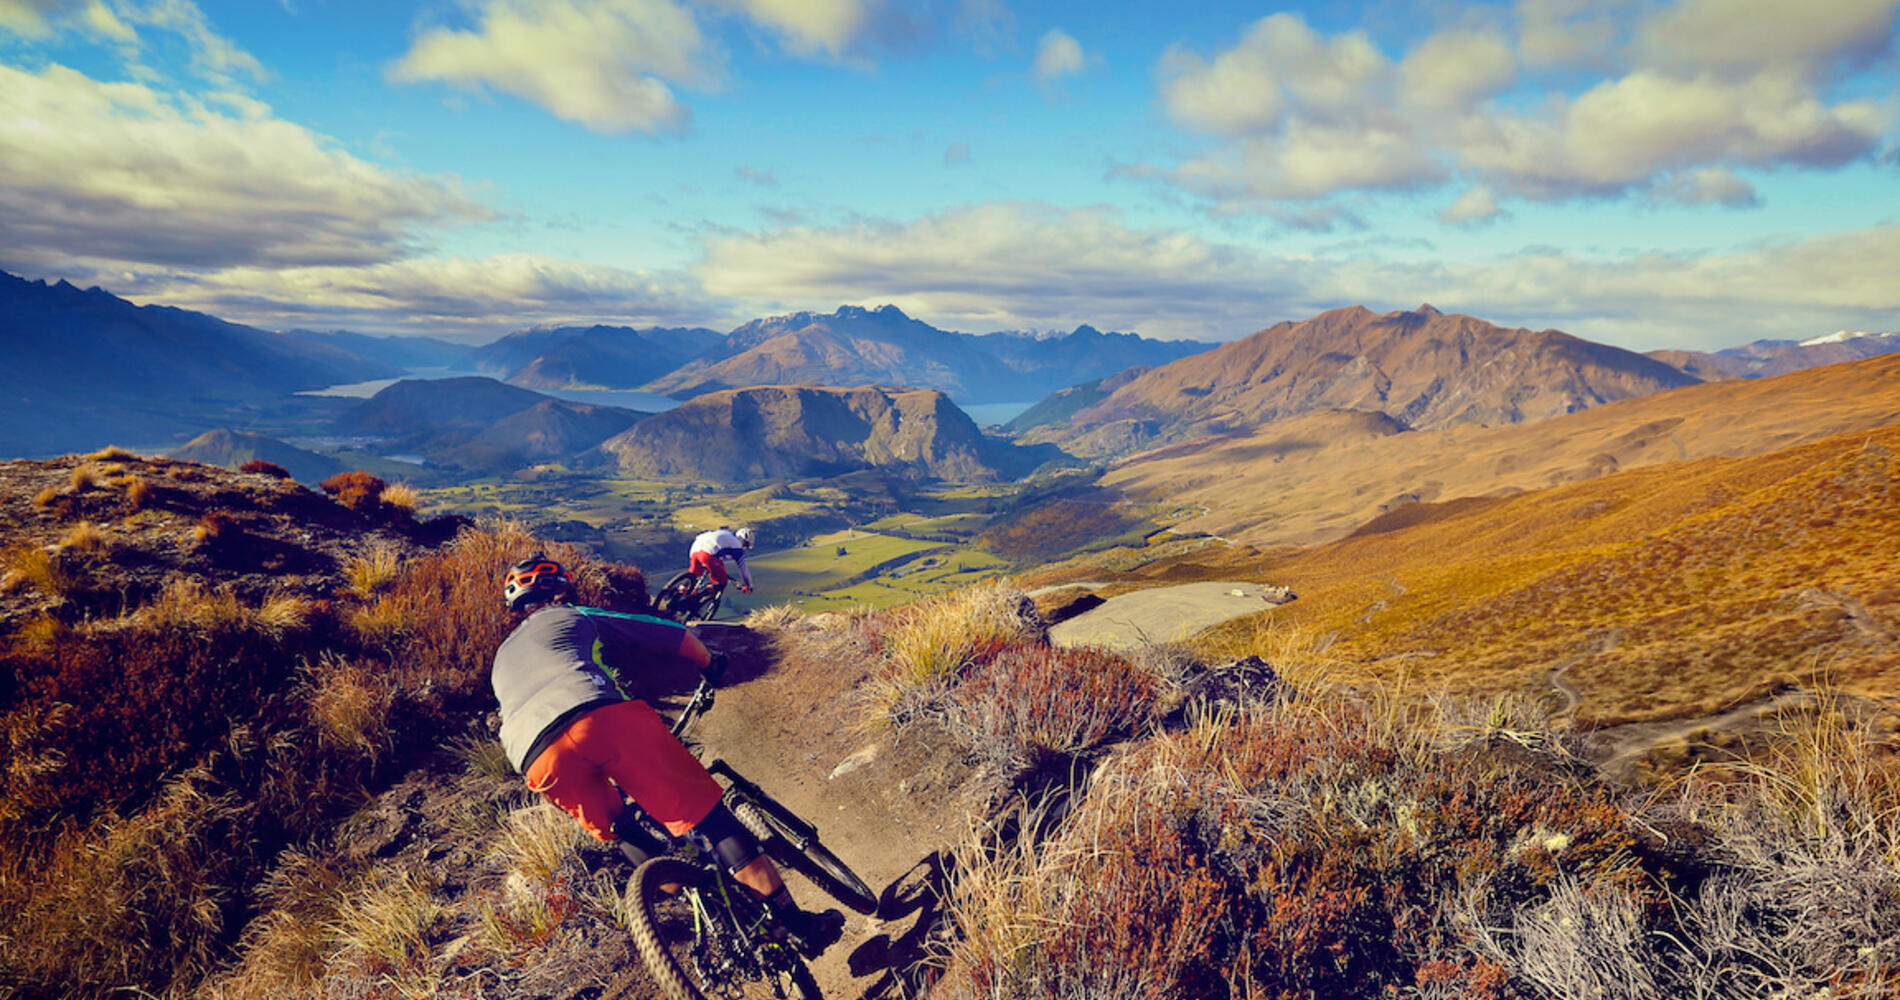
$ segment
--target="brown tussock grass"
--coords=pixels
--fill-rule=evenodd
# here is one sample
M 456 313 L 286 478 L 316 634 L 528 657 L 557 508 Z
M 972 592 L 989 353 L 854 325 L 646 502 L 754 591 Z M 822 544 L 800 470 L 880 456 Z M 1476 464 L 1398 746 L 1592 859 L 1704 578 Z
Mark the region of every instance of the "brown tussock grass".
M 368 600 L 394 582 L 400 565 L 400 552 L 394 544 L 380 540 L 366 546 L 357 554 L 349 558 L 344 565 L 345 577 L 349 583 L 351 591 L 359 597 Z
M 58 544 L 58 548 L 63 551 L 74 551 L 90 557 L 98 557 L 107 554 L 110 547 L 100 526 L 93 521 L 82 521 L 71 527 Z
M 380 498 L 384 504 L 392 508 L 413 513 L 419 508 L 421 496 L 420 492 L 413 486 L 405 482 L 398 482 L 385 485 Z
M 10 578 L 15 578 L 14 587 L 29 586 L 57 601 L 67 595 L 77 583 L 62 565 L 57 555 L 44 547 L 28 543 L 16 547 L 6 553 L 4 564 Z
M 346 661 L 332 655 L 323 658 L 307 671 L 308 702 L 322 739 L 329 745 L 361 753 L 373 761 L 394 747 L 390 721 L 397 694 L 385 671 L 357 661 Z

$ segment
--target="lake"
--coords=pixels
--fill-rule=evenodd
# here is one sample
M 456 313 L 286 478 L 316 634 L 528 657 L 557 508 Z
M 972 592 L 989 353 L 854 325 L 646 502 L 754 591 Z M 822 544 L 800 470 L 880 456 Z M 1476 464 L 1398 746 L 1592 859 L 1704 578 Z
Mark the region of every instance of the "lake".
M 679 405 L 679 401 L 660 394 L 631 390 L 596 390 L 536 389 L 542 394 L 574 402 L 618 407 L 652 413 L 667 410 Z M 399 380 L 423 381 L 471 377 L 495 379 L 494 373 L 451 370 L 443 368 L 416 368 L 400 378 L 390 378 L 343 384 L 302 392 L 298 395 L 356 398 L 368 399 Z

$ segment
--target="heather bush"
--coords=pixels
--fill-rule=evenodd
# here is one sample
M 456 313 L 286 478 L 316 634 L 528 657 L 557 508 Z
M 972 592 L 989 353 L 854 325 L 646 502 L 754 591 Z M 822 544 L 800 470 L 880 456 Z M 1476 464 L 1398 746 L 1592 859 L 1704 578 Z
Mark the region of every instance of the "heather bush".
M 1438 996 L 1501 996 L 1506 974 L 1497 960 L 1468 946 L 1468 931 L 1443 916 L 1452 900 L 1466 900 L 1493 925 L 1553 900 L 1561 886 L 1577 883 L 1651 902 L 1661 875 L 1636 845 L 1629 818 L 1607 791 L 1576 782 L 1560 767 L 1510 766 L 1483 750 L 1448 753 L 1377 737 L 1388 732 L 1359 705 L 1290 703 L 1232 718 L 1202 718 L 1190 729 L 1132 745 L 1093 776 L 1078 808 L 1054 837 L 998 874 L 994 852 L 971 857 L 963 867 L 988 874 L 960 881 L 955 909 L 967 936 L 951 948 L 949 996 L 1090 995 L 1324 997 L 1435 991 Z
M 291 474 L 281 465 L 261 459 L 253 459 L 242 464 L 239 468 L 239 472 L 266 475 L 279 479 L 288 479 L 292 478 Z
M 372 512 L 380 506 L 387 483 L 380 478 L 361 471 L 350 471 L 331 476 L 319 485 L 322 490 L 336 498 L 337 502 L 353 510 Z
M 1052 759 L 1077 756 L 1114 741 L 1145 733 L 1154 719 L 1158 686 L 1155 677 L 1117 654 L 1097 649 L 1064 649 L 1025 643 L 1005 647 L 971 668 L 969 674 L 947 694 L 944 712 L 946 728 L 971 748 L 979 758 L 1013 772 L 1034 768 Z

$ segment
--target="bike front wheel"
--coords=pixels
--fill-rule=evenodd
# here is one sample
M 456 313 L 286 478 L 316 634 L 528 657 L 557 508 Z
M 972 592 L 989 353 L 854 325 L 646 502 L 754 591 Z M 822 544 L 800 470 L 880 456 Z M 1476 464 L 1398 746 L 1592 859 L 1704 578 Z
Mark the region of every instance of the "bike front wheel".
M 629 883 L 627 905 L 629 930 L 639 955 L 661 991 L 674 1000 L 710 1000 L 714 998 L 793 998 L 797 1000 L 823 1000 L 807 963 L 785 942 L 760 942 L 750 954 L 724 918 L 716 890 L 706 870 L 674 857 L 661 857 L 642 864 Z M 729 884 L 728 891 L 746 891 Z
M 827 894 L 857 912 L 868 915 L 874 914 L 878 908 L 878 897 L 862 879 L 813 835 L 802 838 L 794 826 L 781 819 L 770 810 L 750 801 L 733 803 L 732 811 L 742 824 L 758 838 L 769 856 L 778 864 L 792 868 Z

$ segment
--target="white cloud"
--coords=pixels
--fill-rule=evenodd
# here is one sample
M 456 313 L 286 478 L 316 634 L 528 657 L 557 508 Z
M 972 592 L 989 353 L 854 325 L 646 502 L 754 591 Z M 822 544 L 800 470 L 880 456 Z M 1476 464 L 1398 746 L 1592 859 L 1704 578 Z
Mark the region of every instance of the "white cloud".
M 1500 208 L 1492 192 L 1485 187 L 1477 187 L 1467 191 L 1438 214 L 1439 219 L 1448 224 L 1474 227 L 1488 224 L 1509 216 L 1509 213 Z
M 58 64 L 34 73 L 0 64 L 0 251 L 14 267 L 109 261 L 203 267 L 260 264 L 363 263 L 400 254 L 418 225 L 484 218 L 488 212 L 442 180 L 395 174 L 353 157 L 326 137 L 275 117 L 256 102 L 224 94 L 221 104 L 160 93 L 137 83 L 102 83 Z
M 1510 196 L 1549 200 L 1665 190 L 1668 196 L 1733 205 L 1752 197 L 1734 184 L 1682 186 L 1699 171 L 1757 167 L 1828 169 L 1878 155 L 1892 123 L 1892 102 L 1843 96 L 1868 87 L 1823 88 L 1828 80 L 1891 48 L 1897 0 L 1820 0 L 1809 6 L 1772 0 L 1688 0 L 1649 16 L 1633 3 L 1592 4 L 1577 0 L 1520 0 L 1516 52 L 1501 29 L 1457 28 L 1423 38 L 1394 64 L 1359 31 L 1322 37 L 1295 14 L 1277 14 L 1254 23 L 1232 47 L 1208 57 L 1172 47 L 1157 65 L 1159 97 L 1172 122 L 1211 140 L 1173 165 L 1145 171 L 1211 201 L 1214 212 L 1272 212 L 1273 201 L 1310 201 L 1353 190 L 1414 189 L 1460 179 L 1488 189 L 1493 200 Z M 1625 34 L 1639 38 L 1621 52 L 1637 64 L 1574 91 L 1539 74 L 1547 68 L 1608 65 Z
M 1855 62 L 1887 53 L 1891 48 L 1898 0 L 1684 0 L 1643 24 L 1637 44 L 1647 65 L 1678 68 L 1690 73 L 1709 71 L 1746 75 L 1764 71 L 1816 72 L 1840 61 Z
M 1661 172 L 1716 162 L 1764 165 L 1838 166 L 1876 151 L 1887 122 L 1884 112 L 1865 101 L 1824 104 L 1807 85 L 1790 76 L 1772 73 L 1734 82 L 1706 76 L 1687 81 L 1648 71 L 1640 71 L 1599 85 L 1541 119 L 1506 115 L 1468 120 L 1460 139 L 1465 164 L 1495 178 L 1500 185 L 1530 197 L 1557 198 L 1580 194 L 1613 194 L 1642 183 Z
M 724 315 L 694 285 L 677 275 L 660 275 L 523 254 L 483 258 L 434 258 L 403 260 L 359 267 L 262 268 L 242 267 L 207 273 L 168 273 L 142 281 L 132 297 L 209 312 L 220 317 L 272 329 L 299 327 L 344 328 L 376 334 L 418 334 L 481 342 L 533 325 L 606 322 L 637 326 L 688 325 L 714 321 Z
M 1338 191 L 1354 189 L 1408 189 L 1435 182 L 1443 178 L 1444 168 L 1432 158 L 1432 150 L 1418 143 L 1412 133 L 1401 124 L 1385 125 L 1338 126 L 1292 122 L 1280 134 L 1254 137 L 1228 144 L 1215 155 L 1183 163 L 1169 176 L 1179 186 L 1224 202 L 1317 199 Z
M 1080 73 L 1086 68 L 1086 58 L 1081 45 L 1076 39 L 1059 29 L 1052 29 L 1041 38 L 1034 62 L 1035 73 L 1041 80 L 1050 81 L 1062 76 Z
M 439 28 L 425 32 L 389 72 L 398 81 L 442 80 L 472 89 L 493 88 L 537 103 L 558 117 L 604 133 L 681 131 L 690 121 L 690 111 L 676 99 L 671 84 L 710 89 L 719 85 L 724 73 L 722 59 L 710 50 L 691 11 L 669 0 L 609 0 L 594 4 L 575 0 L 485 0 L 476 31 Z
M 256 58 L 213 29 L 202 11 L 190 0 L 116 0 L 116 12 L 123 21 L 176 34 L 189 45 L 194 72 L 207 78 L 235 83 L 240 79 L 263 81 L 270 75 Z M 114 20 L 110 11 L 103 11 L 101 3 L 88 4 L 87 19 L 90 27 L 108 37 L 114 37 Z M 116 25 L 119 31 L 129 34 L 123 25 Z
M 1161 336 L 1233 339 L 1285 319 L 1303 319 L 1327 308 L 1361 303 L 1380 311 L 1428 302 L 1504 324 L 1556 329 L 1640 350 L 1673 347 L 1714 349 L 1817 329 L 1900 329 L 1900 224 L 1732 252 L 1609 257 L 1541 250 L 1476 260 L 1400 262 L 1347 253 L 1315 257 L 1279 257 L 1182 233 L 1132 228 L 1111 211 L 1010 202 L 973 205 L 909 221 L 868 221 L 837 227 L 802 227 L 710 239 L 697 274 L 707 289 L 752 314 L 890 303 L 942 328 L 969 330 L 1070 327 L 1079 322 Z M 1482 212 L 1481 196 L 1470 198 L 1467 211 Z
M 860 0 L 712 0 L 720 5 L 742 11 L 783 38 L 788 48 L 801 55 L 813 55 L 821 52 L 837 57 L 846 53 L 872 24 L 872 12 Z
M 1652 192 L 1657 199 L 1685 204 L 1716 204 L 1732 207 L 1752 207 L 1759 204 L 1759 198 L 1753 186 L 1725 168 L 1711 167 L 1678 174 L 1659 182 Z
M 133 26 L 145 27 L 178 36 L 185 44 L 194 74 L 231 86 L 268 79 L 269 73 L 255 57 L 215 30 L 199 7 L 189 0 L 0 0 L 0 27 L 39 41 L 70 30 L 126 49 L 129 58 L 136 59 L 144 43 Z
M 1516 78 L 1517 62 L 1507 42 L 1500 34 L 1490 31 L 1452 31 L 1434 35 L 1407 54 L 1399 68 L 1400 97 L 1406 102 L 1429 109 L 1461 110 L 1510 86 Z
M 1619 33 L 1613 12 L 1622 4 L 1603 3 L 1597 0 L 1521 0 L 1517 8 L 1519 24 L 1519 53 L 1526 67 L 1537 69 L 1608 65 Z
M 1270 299 L 1301 295 L 1302 283 L 1291 275 L 1278 276 L 1250 251 L 1205 241 L 1182 233 L 1132 230 L 1106 209 L 1063 209 L 1039 203 L 1004 202 L 967 206 L 908 222 L 870 221 L 830 228 L 804 227 L 709 239 L 697 274 L 711 293 L 737 300 L 758 314 L 802 308 L 831 310 L 841 303 L 893 304 L 938 326 L 972 332 L 1018 328 L 1065 328 L 1085 322 L 1109 329 L 1135 329 L 1152 336 L 1226 339 L 1261 327 Z

